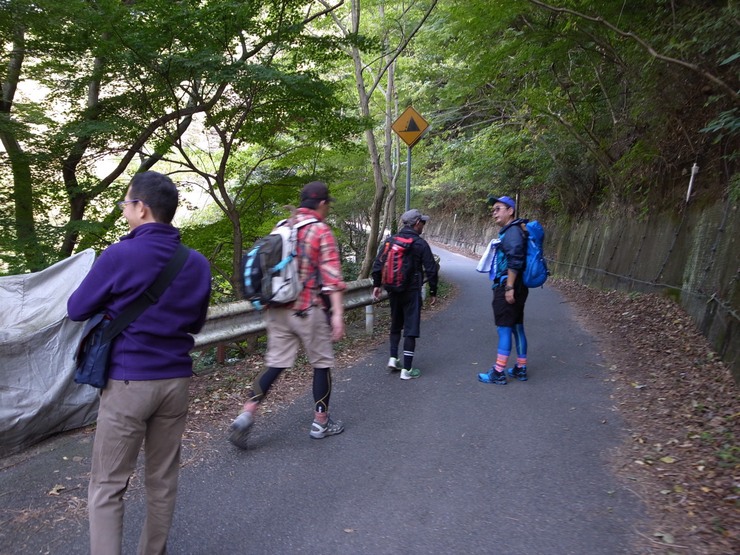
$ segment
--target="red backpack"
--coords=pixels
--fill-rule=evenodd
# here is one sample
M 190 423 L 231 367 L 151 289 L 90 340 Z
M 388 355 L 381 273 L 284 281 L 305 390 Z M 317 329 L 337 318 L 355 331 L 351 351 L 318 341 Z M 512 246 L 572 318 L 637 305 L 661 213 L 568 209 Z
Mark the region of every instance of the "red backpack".
M 393 236 L 386 242 L 382 256 L 382 267 L 381 282 L 384 288 L 390 292 L 401 292 L 407 289 L 413 277 L 413 264 L 411 248 L 415 238 L 409 237 Z

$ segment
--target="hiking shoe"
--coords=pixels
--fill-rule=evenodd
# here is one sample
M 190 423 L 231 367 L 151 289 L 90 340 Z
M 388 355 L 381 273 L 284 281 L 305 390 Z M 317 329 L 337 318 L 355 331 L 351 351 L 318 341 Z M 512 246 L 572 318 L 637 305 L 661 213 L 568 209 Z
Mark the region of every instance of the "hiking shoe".
M 330 417 L 325 425 L 313 420 L 312 427 L 310 433 L 310 437 L 317 439 L 320 439 L 325 437 L 342 433 L 344 430 L 344 424 L 340 421 L 333 421 Z
M 507 372 L 509 376 L 515 378 L 520 381 L 528 381 L 526 366 L 522 367 L 515 366 L 508 369 Z
M 245 411 L 236 418 L 230 426 L 229 430 L 230 434 L 228 440 L 235 446 L 241 449 L 247 449 L 247 439 L 250 430 L 254 422 L 254 416 L 249 412 Z
M 402 366 L 398 359 L 395 357 L 390 357 L 388 363 L 388 367 L 391 372 L 397 371 L 401 371 L 402 370 Z
M 502 385 L 506 385 L 507 383 L 506 377 L 504 372 L 498 372 L 492 369 L 488 372 L 478 374 L 478 379 L 480 382 L 494 384 Z
M 422 372 L 417 368 L 413 368 L 411 369 L 401 369 L 401 373 L 400 378 L 403 380 L 408 380 L 412 379 L 419 378 Z

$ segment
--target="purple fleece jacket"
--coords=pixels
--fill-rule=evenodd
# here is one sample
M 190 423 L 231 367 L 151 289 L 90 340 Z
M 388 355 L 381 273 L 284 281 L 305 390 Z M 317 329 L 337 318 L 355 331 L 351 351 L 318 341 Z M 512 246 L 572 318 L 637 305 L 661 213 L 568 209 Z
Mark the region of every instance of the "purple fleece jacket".
M 183 267 L 157 303 L 150 306 L 115 339 L 111 350 L 110 379 L 135 381 L 190 377 L 192 373 L 192 362 L 189 353 L 195 341 L 190 334 L 199 332 L 205 321 L 211 289 L 210 267 L 206 257 L 192 249 Z M 172 256 L 180 241 L 179 231 L 169 224 L 149 223 L 140 226 L 103 251 L 67 304 L 68 316 L 75 321 L 83 321 L 103 310 L 114 319 L 152 284 Z

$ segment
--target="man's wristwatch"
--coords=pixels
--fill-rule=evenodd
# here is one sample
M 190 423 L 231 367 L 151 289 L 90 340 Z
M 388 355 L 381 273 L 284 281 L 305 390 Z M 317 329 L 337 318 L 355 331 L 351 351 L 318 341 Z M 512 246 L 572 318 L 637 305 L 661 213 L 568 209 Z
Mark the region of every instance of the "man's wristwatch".
M 505 291 L 515 290 L 513 286 L 505 286 Z

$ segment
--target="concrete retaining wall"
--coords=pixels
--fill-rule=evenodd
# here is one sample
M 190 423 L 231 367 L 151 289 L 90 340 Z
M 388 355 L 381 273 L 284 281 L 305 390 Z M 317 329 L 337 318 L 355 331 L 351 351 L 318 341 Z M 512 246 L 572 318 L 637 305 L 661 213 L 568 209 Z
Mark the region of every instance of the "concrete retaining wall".
M 740 346 L 740 220 L 737 205 L 727 202 L 703 207 L 690 205 L 675 213 L 652 214 L 644 221 L 625 218 L 583 220 L 569 225 L 546 225 L 545 253 L 553 275 L 571 278 L 595 287 L 626 291 L 659 292 L 676 298 L 688 312 L 719 355 L 730 365 L 736 380 L 740 385 L 740 364 L 737 359 Z M 425 231 L 426 237 L 480 254 L 497 231 L 491 220 L 474 221 L 456 218 L 455 214 L 434 213 Z

